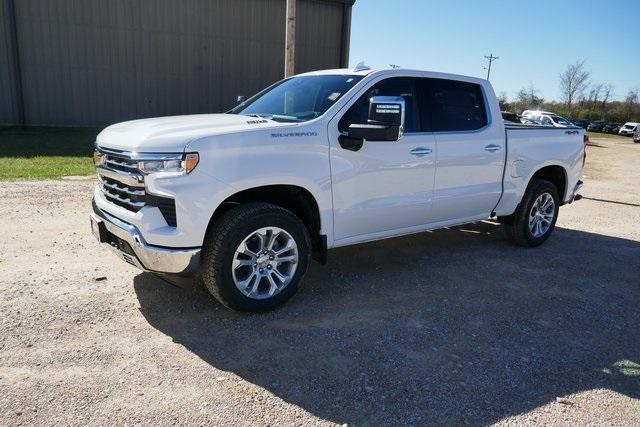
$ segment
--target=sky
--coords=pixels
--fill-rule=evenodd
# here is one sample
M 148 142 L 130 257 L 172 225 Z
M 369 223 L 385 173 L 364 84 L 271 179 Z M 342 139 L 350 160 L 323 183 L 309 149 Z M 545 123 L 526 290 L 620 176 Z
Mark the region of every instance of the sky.
M 559 100 L 559 75 L 571 62 L 584 61 L 593 83 L 611 83 L 614 87 L 614 99 L 623 99 L 629 89 L 640 88 L 640 0 L 613 0 L 609 1 L 575 0 L 538 0 L 533 2 L 486 0 L 356 0 L 352 13 L 350 56 L 350 67 L 361 61 L 376 68 L 396 64 L 403 67 L 460 74 L 486 78 L 486 55 L 492 54 L 500 58 L 493 62 L 490 79 L 497 94 L 505 92 L 511 100 L 521 88 L 533 84 L 546 100 Z

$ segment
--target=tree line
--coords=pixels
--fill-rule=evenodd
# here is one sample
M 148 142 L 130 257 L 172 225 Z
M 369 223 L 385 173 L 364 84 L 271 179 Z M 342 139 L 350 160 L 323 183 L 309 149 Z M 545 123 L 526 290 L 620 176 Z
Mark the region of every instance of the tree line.
M 550 111 L 571 119 L 586 119 L 603 120 L 622 123 L 629 122 L 640 122 L 640 94 L 638 89 L 630 89 L 622 101 L 613 100 L 615 89 L 611 84 L 603 83 L 595 83 L 590 81 L 591 74 L 586 68 L 584 61 L 579 61 L 566 67 L 564 72 L 559 75 L 560 101 L 548 101 L 541 97 L 537 88 L 532 84 L 521 89 L 513 100 L 509 101 L 504 91 L 498 97 L 502 110 L 520 113 L 527 109 L 536 109 Z

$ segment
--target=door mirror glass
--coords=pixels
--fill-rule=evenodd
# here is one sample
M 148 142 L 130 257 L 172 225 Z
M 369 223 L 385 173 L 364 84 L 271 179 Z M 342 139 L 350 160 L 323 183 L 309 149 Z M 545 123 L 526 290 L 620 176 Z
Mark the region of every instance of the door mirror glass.
M 401 138 L 404 126 L 405 106 L 405 102 L 402 97 L 386 96 L 375 96 L 370 99 L 367 124 L 351 124 L 348 128 L 349 137 L 359 139 L 374 141 L 397 141 Z

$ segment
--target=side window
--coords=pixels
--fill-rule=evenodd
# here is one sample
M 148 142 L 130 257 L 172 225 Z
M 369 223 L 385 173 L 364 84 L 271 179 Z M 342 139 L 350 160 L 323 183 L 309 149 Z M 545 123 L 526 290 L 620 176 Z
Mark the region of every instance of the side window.
M 369 99 L 374 96 L 400 96 L 404 98 L 405 102 L 405 132 L 415 132 L 419 131 L 416 93 L 415 83 L 413 78 L 409 78 L 397 77 L 383 80 L 375 84 L 366 91 L 349 109 L 343 116 L 340 121 L 338 127 L 340 132 L 348 132 L 348 126 L 351 124 L 366 124 L 368 119 Z
M 466 82 L 438 79 L 421 79 L 421 92 L 423 101 L 421 110 L 423 129 L 435 131 L 463 131 L 476 130 L 486 126 L 488 122 L 484 99 L 480 85 Z

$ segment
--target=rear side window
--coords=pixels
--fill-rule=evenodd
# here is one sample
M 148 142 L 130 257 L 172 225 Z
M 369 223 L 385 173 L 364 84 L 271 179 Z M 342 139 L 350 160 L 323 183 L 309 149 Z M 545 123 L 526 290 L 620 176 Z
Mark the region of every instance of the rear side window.
M 480 129 L 488 124 L 487 114 L 481 87 L 477 84 L 458 81 L 438 79 L 421 79 L 420 89 L 421 95 L 421 122 L 423 130 L 439 132 L 446 131 L 467 131 Z

